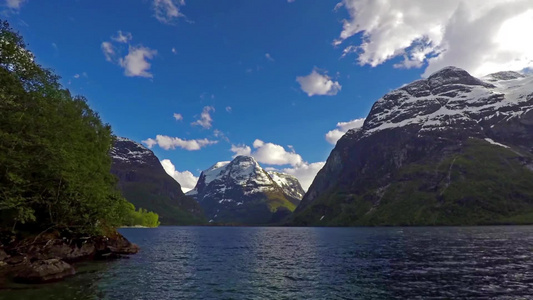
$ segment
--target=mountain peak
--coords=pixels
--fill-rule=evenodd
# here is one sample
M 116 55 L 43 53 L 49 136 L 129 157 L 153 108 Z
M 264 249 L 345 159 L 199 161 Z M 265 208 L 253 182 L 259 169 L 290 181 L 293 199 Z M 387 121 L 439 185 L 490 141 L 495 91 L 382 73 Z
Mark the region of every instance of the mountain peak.
M 186 194 L 195 198 L 204 209 L 208 218 L 214 222 L 233 222 L 251 224 L 271 223 L 280 221 L 285 216 L 298 204 L 304 193 L 297 179 L 289 175 L 279 173 L 273 174 L 267 173 L 252 156 L 237 156 L 230 162 L 219 162 L 202 172 L 195 188 Z
M 443 225 L 533 223 L 533 217 L 523 212 L 533 211 L 533 205 L 530 200 L 533 188 L 529 183 L 533 180 L 533 87 L 533 76 L 527 76 L 514 72 L 500 72 L 478 79 L 459 68 L 447 67 L 425 79 L 421 79 L 386 94 L 373 105 L 361 131 L 349 131 L 338 142 L 294 213 L 293 225 L 345 226 L 350 225 Z
M 153 152 L 141 144 L 137 142 L 127 138 L 116 136 L 114 145 L 110 152 L 112 158 L 117 161 L 121 161 L 125 163 L 130 163 L 134 162 L 141 163 L 154 163 L 154 161 L 160 162 L 153 154 Z
M 113 147 L 109 153 L 112 159 L 112 164 L 111 171 L 118 179 L 118 187 L 121 191 L 124 197 L 138 208 L 143 208 L 158 213 L 162 224 L 169 225 L 183 225 L 188 224 L 201 223 L 203 218 L 203 213 L 197 202 L 183 194 L 180 184 L 167 174 L 163 168 L 159 160 L 153 153 L 153 152 L 142 145 L 130 139 L 116 136 Z
M 441 86 L 449 84 L 477 85 L 486 86 L 490 86 L 490 85 L 474 77 L 464 70 L 453 66 L 448 66 L 434 73 L 428 77 L 428 83 L 431 88 L 435 88 Z
M 526 77 L 526 76 L 520 73 L 513 71 L 500 71 L 502 72 L 498 72 L 490 74 L 484 77 L 484 79 L 485 79 L 492 82 L 497 81 L 504 81 L 522 78 Z

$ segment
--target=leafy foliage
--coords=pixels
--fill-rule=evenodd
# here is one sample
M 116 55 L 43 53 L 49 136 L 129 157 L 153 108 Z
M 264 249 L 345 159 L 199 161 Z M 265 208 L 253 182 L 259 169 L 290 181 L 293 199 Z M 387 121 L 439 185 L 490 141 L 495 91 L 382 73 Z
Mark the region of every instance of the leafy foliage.
M 62 89 L 57 76 L 37 64 L 32 54 L 26 49 L 22 37 L 12 30 L 6 21 L 0 23 L 0 228 L 14 228 L 18 227 L 27 231 L 35 231 L 51 227 L 72 229 L 81 232 L 94 233 L 120 225 L 127 219 L 131 218 L 131 206 L 115 188 L 116 179 L 110 172 L 111 161 L 108 155 L 113 139 L 110 126 L 102 123 L 97 113 L 90 109 L 85 98 L 81 96 L 72 97 L 68 90 Z M 149 215 L 144 211 L 140 211 L 140 215 Z M 150 215 L 149 219 L 153 222 L 154 217 Z
M 134 226 L 138 225 L 148 227 L 156 227 L 160 225 L 158 213 L 150 212 L 145 209 L 141 208 L 135 210 L 134 204 L 128 203 L 128 214 L 124 220 L 122 224 L 126 226 Z

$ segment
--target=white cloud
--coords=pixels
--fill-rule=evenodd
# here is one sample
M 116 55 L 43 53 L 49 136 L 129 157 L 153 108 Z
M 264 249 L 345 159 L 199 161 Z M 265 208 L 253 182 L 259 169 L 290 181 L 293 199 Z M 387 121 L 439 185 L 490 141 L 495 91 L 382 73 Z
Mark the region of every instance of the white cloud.
M 79 74 L 75 74 L 73 77 L 76 79 L 77 79 L 81 76 Z
M 289 164 L 293 166 L 299 165 L 303 163 L 303 160 L 301 156 L 293 151 L 286 151 L 283 146 L 270 143 L 266 143 L 260 140 L 256 139 L 253 144 L 253 146 L 256 150 L 251 155 L 259 162 L 272 165 L 284 165 Z
M 271 143 L 266 143 L 262 140 L 256 139 L 253 143 L 254 152 L 249 146 L 243 145 L 232 145 L 230 150 L 236 154 L 233 157 L 240 155 L 252 156 L 260 163 L 268 165 L 277 165 L 279 166 L 288 165 L 292 166 L 282 169 L 279 171 L 295 176 L 300 182 L 305 191 L 307 190 L 318 171 L 322 168 L 325 162 L 321 162 L 309 163 L 304 161 L 300 155 L 295 152 L 293 146 L 288 146 L 290 151 L 285 150 L 283 146 Z M 267 167 L 268 170 L 278 170 L 271 167 Z
M 149 71 L 151 67 L 151 63 L 148 61 L 154 58 L 157 54 L 157 50 L 151 49 L 142 45 L 134 46 L 128 45 L 128 52 L 126 56 L 122 57 L 123 53 L 120 53 L 121 47 L 117 48 L 113 43 L 106 41 L 101 44 L 101 48 L 107 61 L 117 64 L 123 68 L 124 68 L 124 75 L 130 77 L 141 77 L 152 78 L 153 76 Z M 131 33 L 126 32 L 124 33 L 119 30 L 116 36 L 111 37 L 112 40 L 118 43 L 128 43 L 132 38 Z
M 101 47 L 107 61 L 112 62 L 114 61 L 114 56 L 115 58 L 116 52 L 114 46 L 109 42 L 102 42 Z
M 305 76 L 300 76 L 295 79 L 300 84 L 301 88 L 308 96 L 321 95 L 336 95 L 340 91 L 342 86 L 337 82 L 333 81 L 330 77 L 325 74 L 320 74 L 315 68 L 309 75 Z
M 231 113 L 232 111 L 232 107 L 230 106 L 228 106 L 225 108 L 226 112 Z
M 169 159 L 165 159 L 160 162 L 167 174 L 169 175 L 181 185 L 181 190 L 185 193 L 191 190 L 195 187 L 199 177 L 195 177 L 191 172 L 187 170 L 182 172 L 177 171 L 173 163 Z
M 275 61 L 273 57 L 272 59 L 272 56 L 268 53 L 266 53 L 265 56 L 269 61 L 274 62 Z
M 338 140 L 350 129 L 353 129 L 360 128 L 364 125 L 365 118 L 359 118 L 361 119 L 356 119 L 346 122 L 341 122 L 337 123 L 337 128 L 326 133 L 325 137 L 328 142 L 334 145 L 335 145 Z
M 295 150 L 286 151 L 283 146 L 271 143 L 266 143 L 258 139 L 253 142 L 253 148 L 255 149 L 253 152 L 249 146 L 244 145 L 238 146 L 232 145 L 231 150 L 233 152 L 236 154 L 234 157 L 238 155 L 246 155 L 253 156 L 258 162 L 267 164 L 272 165 L 286 165 L 288 164 L 294 166 L 299 165 L 303 163 L 302 157 L 298 154 L 293 151 Z
M 129 77 L 145 77 L 150 78 L 154 76 L 148 71 L 152 65 L 148 62 L 149 59 L 153 59 L 157 53 L 157 51 L 146 47 L 140 46 L 135 47 L 130 45 L 129 49 L 129 53 L 123 58 L 119 59 L 119 65 L 125 69 L 124 74 Z
M 177 54 L 177 52 L 176 48 L 173 47 L 171 50 L 171 51 L 173 54 Z
M 313 163 L 304 163 L 298 166 L 291 168 L 285 168 L 280 171 L 288 174 L 295 176 L 298 180 L 305 191 L 307 191 L 317 174 L 322 168 L 325 164 L 325 162 L 317 162 Z
M 19 10 L 21 6 L 27 0 L 7 0 L 6 2 L 6 6 L 9 8 L 16 10 Z
M 173 24 L 177 19 L 181 17 L 186 17 L 180 11 L 180 6 L 186 5 L 184 0 L 175 1 L 177 0 L 153 0 L 153 7 L 155 14 L 156 19 L 161 22 L 167 24 Z
M 234 152 L 236 154 L 232 157 L 234 158 L 237 156 L 241 155 L 246 156 L 250 156 L 251 154 L 251 149 L 249 146 L 243 145 L 232 145 L 230 151 Z
M 183 120 L 183 116 L 182 115 L 178 113 L 174 113 L 173 116 L 174 117 L 176 121 L 181 121 Z
M 212 131 L 214 136 L 227 142 L 230 142 L 229 138 L 227 137 L 225 133 L 220 130 L 216 129 Z
M 212 124 L 213 120 L 210 114 L 210 112 L 214 112 L 215 111 L 214 107 L 210 106 L 205 106 L 201 114 L 201 118 L 200 119 L 196 121 L 191 123 L 191 125 L 196 126 L 200 126 L 206 129 L 212 128 Z
M 124 32 L 124 33 L 120 30 L 119 29 L 116 36 L 111 37 L 111 39 L 117 42 L 122 43 L 128 43 L 132 38 L 132 34 L 128 32 Z
M 151 149 L 156 144 L 160 147 L 166 150 L 180 148 L 190 151 L 200 150 L 202 148 L 214 144 L 218 143 L 218 141 L 214 141 L 206 139 L 186 140 L 176 137 L 171 137 L 163 135 L 157 135 L 155 139 L 150 138 L 142 141 L 147 147 Z
M 489 0 L 450 0 L 446 1 L 432 0 L 421 1 L 417 0 L 342 0 L 350 15 L 350 20 L 346 20 L 339 38 L 333 45 L 338 45 L 358 33 L 363 33 L 363 43 L 358 46 L 347 46 L 344 53 L 357 53 L 359 64 L 376 66 L 396 57 L 404 57 L 395 67 L 421 67 L 427 63 L 424 77 L 448 65 L 452 65 L 463 68 L 477 76 L 504 70 L 520 70 L 533 67 L 533 40 L 529 36 L 529 31 L 525 28 L 533 28 L 533 0 Z

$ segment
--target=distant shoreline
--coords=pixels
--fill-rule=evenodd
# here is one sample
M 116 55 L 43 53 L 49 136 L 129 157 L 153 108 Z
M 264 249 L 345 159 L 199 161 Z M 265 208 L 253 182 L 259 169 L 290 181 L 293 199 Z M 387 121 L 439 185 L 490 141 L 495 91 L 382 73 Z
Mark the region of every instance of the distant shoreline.
M 156 227 L 151 227 L 139 225 L 136 225 L 132 226 L 121 226 L 117 228 L 158 228 Z

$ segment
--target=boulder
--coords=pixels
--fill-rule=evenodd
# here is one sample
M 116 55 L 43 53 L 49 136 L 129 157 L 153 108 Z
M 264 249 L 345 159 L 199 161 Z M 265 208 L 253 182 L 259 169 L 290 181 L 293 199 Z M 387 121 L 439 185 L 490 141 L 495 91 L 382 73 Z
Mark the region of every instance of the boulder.
M 60 280 L 68 276 L 71 276 L 75 274 L 75 270 L 72 266 L 65 262 L 61 260 L 57 259 L 49 259 L 47 260 L 36 261 L 28 265 L 21 270 L 14 276 L 14 281 L 22 283 L 43 283 Z
M 78 241 L 74 243 L 67 243 L 59 238 L 55 242 L 40 249 L 39 250 L 40 258 L 43 259 L 59 258 L 66 261 L 71 262 L 79 261 L 90 258 L 95 254 L 96 249 L 94 243 L 90 241 Z
M 27 262 L 27 260 L 28 260 L 26 256 L 19 255 L 15 255 L 10 257 L 5 260 L 5 263 L 12 265 L 15 265 Z
M 117 234 L 111 237 L 101 237 L 95 241 L 97 251 L 96 256 L 97 259 L 120 258 L 124 255 L 128 255 L 135 254 L 139 251 L 139 247 L 137 245 L 130 242 L 120 234 Z
M 3 249 L 0 249 L 0 262 L 1 262 L 8 258 L 9 257 Z

